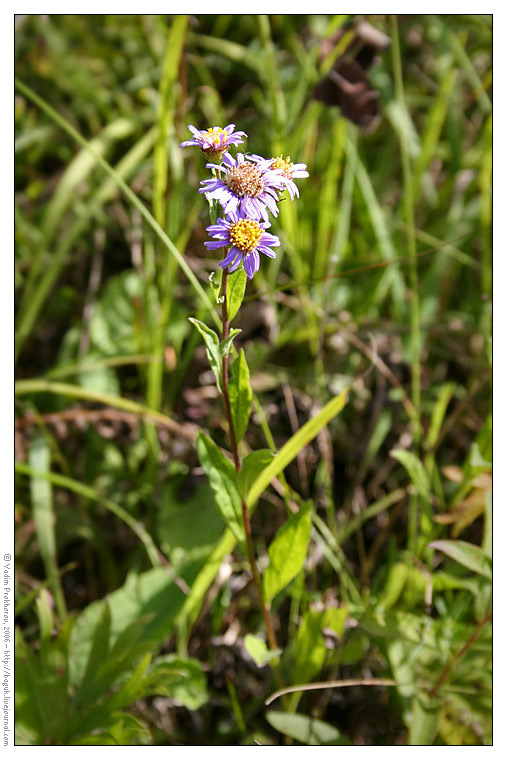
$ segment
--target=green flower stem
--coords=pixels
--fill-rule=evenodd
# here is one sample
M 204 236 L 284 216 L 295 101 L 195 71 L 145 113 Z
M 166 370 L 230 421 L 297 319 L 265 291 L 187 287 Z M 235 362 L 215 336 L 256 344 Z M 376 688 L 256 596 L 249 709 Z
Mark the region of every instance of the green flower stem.
M 264 599 L 262 584 L 255 558 L 250 518 L 246 501 L 242 498 L 242 512 L 246 538 L 248 557 L 257 590 L 262 611 L 266 626 L 269 646 L 272 651 L 277 650 L 278 646 L 270 613 Z M 241 468 L 241 462 L 239 456 L 237 442 L 232 419 L 228 389 L 228 353 L 222 358 L 222 392 L 229 431 L 229 435 L 235 467 L 238 473 Z M 226 340 L 229 334 L 229 322 L 227 307 L 227 291 L 228 269 L 223 272 L 222 283 L 222 322 L 223 326 L 222 341 Z

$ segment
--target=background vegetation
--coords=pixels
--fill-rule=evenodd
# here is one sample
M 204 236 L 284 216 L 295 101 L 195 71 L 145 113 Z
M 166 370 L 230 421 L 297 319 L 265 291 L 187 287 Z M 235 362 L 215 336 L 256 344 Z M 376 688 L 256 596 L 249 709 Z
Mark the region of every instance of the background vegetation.
M 22 17 L 16 30 L 16 490 L 17 742 L 23 744 L 248 744 L 486 744 L 491 742 L 491 429 L 490 402 L 491 306 L 491 16 L 458 16 L 95 16 Z M 208 320 L 213 291 L 207 280 L 219 263 L 203 246 L 208 213 L 197 183 L 207 175 L 198 149 L 178 149 L 190 123 L 202 128 L 232 122 L 249 134 L 248 151 L 306 162 L 311 177 L 300 181 L 301 201 L 284 203 L 272 231 L 283 240 L 276 261 L 263 260 L 234 324 L 248 359 L 256 398 L 242 453 L 292 443 L 291 462 L 264 493 L 252 518 L 261 570 L 268 564 L 267 547 L 290 511 L 311 503 L 312 527 L 304 569 L 272 602 L 281 655 L 277 663 L 266 651 L 264 626 L 248 565 L 225 526 L 195 452 L 196 430 L 207 429 L 218 444 L 227 447 L 224 415 L 198 334 L 188 322 L 189 315 Z M 333 397 L 350 386 L 347 404 L 306 447 L 292 436 Z M 266 706 L 264 701 L 280 686 L 347 680 L 353 685 L 293 693 Z

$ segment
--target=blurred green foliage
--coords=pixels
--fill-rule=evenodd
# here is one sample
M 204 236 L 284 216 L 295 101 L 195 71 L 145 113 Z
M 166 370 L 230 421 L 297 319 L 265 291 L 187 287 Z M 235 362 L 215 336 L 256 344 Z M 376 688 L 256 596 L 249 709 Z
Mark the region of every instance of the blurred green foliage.
M 16 29 L 15 175 L 16 375 L 17 742 L 21 744 L 245 744 L 293 741 L 304 744 L 491 744 L 491 336 L 492 16 L 480 15 L 373 17 L 304 15 L 132 16 L 23 16 Z M 283 241 L 275 261 L 264 260 L 235 319 L 236 345 L 245 352 L 255 395 L 249 427 L 238 410 L 243 455 L 280 449 L 291 440 L 286 466 L 260 500 L 252 519 L 263 570 L 272 561 L 268 575 L 282 656 L 277 667 L 286 685 L 355 678 L 356 686 L 295 693 L 267 710 L 262 703 L 278 686 L 263 648 L 263 621 L 235 535 L 224 531 L 224 502 L 204 476 L 196 452 L 196 425 L 212 433 L 216 448 L 226 446 L 225 423 L 200 338 L 187 317 L 209 320 L 207 301 L 216 302 L 209 278 L 219 264 L 204 248 L 207 205 L 196 189 L 207 173 L 198 149 L 178 149 L 190 123 L 199 128 L 233 122 L 249 135 L 246 150 L 268 156 L 282 154 L 309 166 L 298 204 L 283 200 L 272 230 Z M 283 569 L 288 508 L 312 502 L 307 558 Z M 296 432 L 335 395 L 351 387 L 349 401 L 323 430 L 300 441 Z M 370 676 L 396 681 L 396 687 L 360 686 Z M 85 140 L 79 145 L 61 119 Z

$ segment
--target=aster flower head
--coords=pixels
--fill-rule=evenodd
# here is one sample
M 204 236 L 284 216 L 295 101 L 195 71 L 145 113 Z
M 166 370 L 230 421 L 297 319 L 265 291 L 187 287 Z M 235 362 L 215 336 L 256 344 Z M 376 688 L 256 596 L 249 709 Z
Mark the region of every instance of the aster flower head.
M 193 133 L 193 137 L 189 140 L 182 142 L 179 147 L 199 146 L 208 158 L 214 161 L 221 160 L 223 156 L 231 145 L 238 145 L 243 143 L 242 137 L 248 137 L 244 131 L 234 131 L 235 124 L 230 124 L 223 128 L 216 126 L 210 128 L 206 130 L 197 130 L 193 125 L 188 125 L 188 129 Z
M 205 193 L 207 198 L 218 200 L 225 214 L 236 212 L 251 219 L 268 221 L 268 210 L 276 217 L 278 213 L 278 193 L 284 190 L 285 182 L 280 169 L 271 169 L 271 160 L 262 159 L 256 162 L 239 152 L 234 160 L 229 154 L 224 154 L 222 166 L 207 163 L 207 167 L 221 172 L 222 176 L 202 181 L 199 193 Z
M 296 178 L 305 178 L 309 176 L 307 169 L 307 165 L 303 163 L 292 163 L 290 157 L 284 158 L 281 156 L 267 160 L 257 155 L 252 155 L 252 159 L 256 162 L 258 166 L 267 164 L 271 170 L 279 170 L 284 185 L 287 189 L 292 201 L 295 197 L 299 197 L 299 189 L 293 180 Z
M 206 227 L 209 233 L 215 240 L 205 242 L 205 246 L 210 250 L 217 249 L 221 247 L 230 247 L 230 251 L 219 265 L 225 270 L 228 266 L 231 273 L 242 263 L 248 278 L 252 279 L 255 273 L 260 269 L 260 252 L 271 258 L 276 258 L 276 254 L 270 249 L 280 245 L 279 238 L 265 231 L 271 224 L 250 218 L 234 211 L 229 214 L 227 219 L 218 219 L 216 224 Z

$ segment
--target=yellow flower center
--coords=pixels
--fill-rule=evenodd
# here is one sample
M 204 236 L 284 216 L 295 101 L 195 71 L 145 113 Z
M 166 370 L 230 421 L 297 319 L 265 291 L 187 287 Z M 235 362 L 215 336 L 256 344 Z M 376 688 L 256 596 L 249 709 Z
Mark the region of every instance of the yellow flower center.
M 282 155 L 278 157 L 273 159 L 271 163 L 271 169 L 281 169 L 284 176 L 290 179 L 292 178 L 292 170 L 293 164 L 288 156 L 285 160 Z
M 261 172 L 253 164 L 242 163 L 230 170 L 225 177 L 225 182 L 237 197 L 241 198 L 246 196 L 252 198 L 258 197 L 262 192 L 264 188 L 262 176 Z
M 255 249 L 259 243 L 264 231 L 257 221 L 249 219 L 241 219 L 231 225 L 230 230 L 230 236 L 231 244 L 240 250 L 245 253 L 249 253 Z
M 225 130 L 218 127 L 214 127 L 207 130 L 207 131 L 212 140 L 215 149 L 220 149 L 222 145 L 222 136 L 227 136 Z

